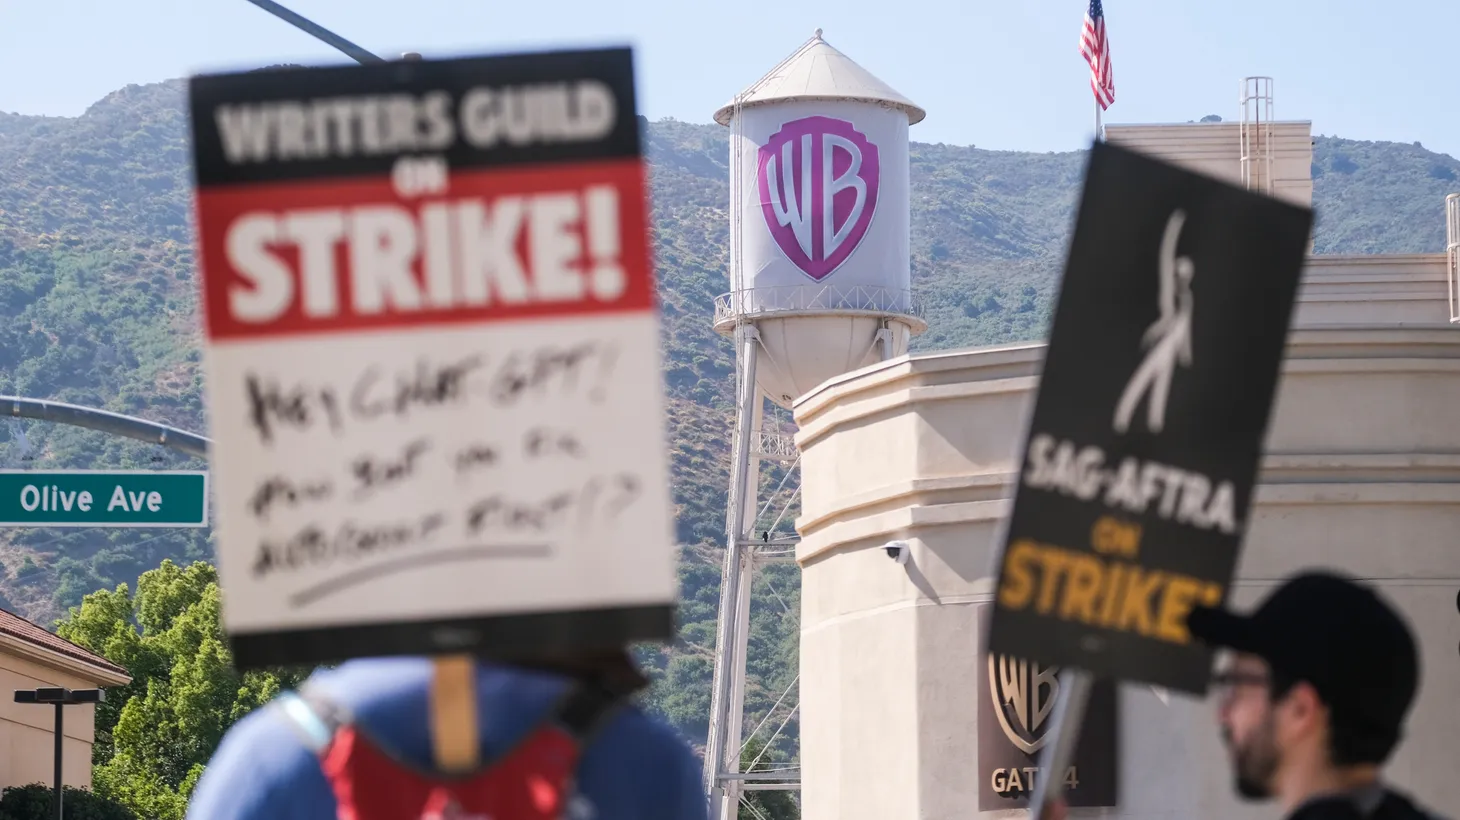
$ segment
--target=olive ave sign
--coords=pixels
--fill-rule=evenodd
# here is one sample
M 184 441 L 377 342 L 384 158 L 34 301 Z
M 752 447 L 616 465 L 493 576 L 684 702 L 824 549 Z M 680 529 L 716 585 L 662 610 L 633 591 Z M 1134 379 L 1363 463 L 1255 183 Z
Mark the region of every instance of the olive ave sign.
M 636 116 L 632 51 L 603 49 L 193 77 L 190 83 L 212 460 L 218 494 L 219 563 L 226 626 L 239 668 L 331 662 L 364 655 L 471 653 L 495 658 L 609 647 L 671 637 L 677 589 L 658 320 L 649 250 L 646 174 Z
M 201 471 L 102 471 L 68 470 L 54 471 L 0 470 L 0 526 L 37 527 L 167 527 L 208 528 L 208 473 Z

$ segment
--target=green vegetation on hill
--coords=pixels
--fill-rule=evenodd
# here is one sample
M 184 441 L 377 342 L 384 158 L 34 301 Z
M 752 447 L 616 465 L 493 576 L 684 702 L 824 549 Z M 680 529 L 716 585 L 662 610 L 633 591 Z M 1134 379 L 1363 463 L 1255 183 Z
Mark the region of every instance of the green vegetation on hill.
M 189 149 L 181 81 L 118 90 L 76 119 L 0 115 L 0 392 L 99 406 L 204 432 L 193 253 L 191 247 Z M 705 735 L 713 654 L 734 382 L 733 350 L 709 327 L 712 299 L 727 288 L 727 130 L 666 120 L 645 126 L 652 169 L 654 248 L 660 281 L 670 448 L 681 555 L 681 633 L 673 647 L 642 650 L 657 682 L 649 703 L 700 744 Z M 914 347 L 932 349 L 1040 338 L 1045 331 L 1083 171 L 1083 153 L 994 152 L 958 146 L 915 144 L 911 152 L 913 285 L 931 327 Z M 1439 252 L 1444 247 L 1443 196 L 1460 188 L 1460 162 L 1417 146 L 1318 137 L 1315 146 L 1316 250 L 1321 253 Z M 90 592 L 131 582 L 169 557 L 185 565 L 213 554 L 207 531 L 86 529 L 0 532 L 0 604 L 49 623 Z M 61 468 L 198 468 L 204 465 L 154 447 L 77 429 L 13 420 L 0 423 L 0 465 Z M 749 725 L 758 723 L 795 678 L 799 600 L 797 569 L 785 563 L 768 566 L 757 578 L 747 706 Z M 794 754 L 794 716 L 762 761 L 784 761 Z M 767 721 L 762 738 L 780 724 L 796 701 L 793 693 Z M 772 465 L 760 477 L 768 491 L 781 483 L 786 465 Z M 769 527 L 779 510 L 770 509 L 759 527 Z M 794 505 L 779 529 L 788 531 Z
M 1406 144 L 1316 137 L 1312 173 L 1314 179 L 1315 219 L 1314 254 L 1440 253 L 1445 249 L 1444 197 L 1460 191 L 1460 165 L 1453 158 L 1426 150 L 1418 143 Z

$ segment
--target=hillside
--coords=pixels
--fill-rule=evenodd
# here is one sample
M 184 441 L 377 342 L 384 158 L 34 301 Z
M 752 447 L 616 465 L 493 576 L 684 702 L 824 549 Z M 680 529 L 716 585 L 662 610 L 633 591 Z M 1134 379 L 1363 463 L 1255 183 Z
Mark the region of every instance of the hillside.
M 76 119 L 0 116 L 0 392 L 103 407 L 204 431 L 191 243 L 188 150 L 181 81 L 118 90 Z M 652 701 L 696 742 L 703 742 L 710 684 L 734 369 L 731 346 L 709 328 L 712 298 L 726 289 L 727 131 L 715 126 L 661 120 L 646 128 L 652 165 L 654 238 L 664 315 L 665 374 L 682 565 L 682 632 L 672 650 L 650 654 L 660 680 Z M 1083 154 L 998 152 L 958 146 L 915 144 L 912 149 L 912 280 L 932 328 L 915 345 L 929 349 L 1039 338 L 1045 328 L 1082 172 Z M 1420 146 L 1319 137 L 1314 150 L 1318 253 L 1438 252 L 1444 248 L 1443 196 L 1460 188 L 1460 162 Z M 0 604 L 47 623 L 90 591 L 130 581 L 168 556 L 183 560 L 211 557 L 209 534 L 194 530 L 10 530 L 0 534 Z M 156 448 L 71 428 L 10 420 L 0 423 L 0 461 L 6 466 L 97 468 L 197 468 L 203 465 Z M 767 568 L 758 581 L 748 710 L 757 721 L 794 677 L 798 602 L 796 568 L 784 563 Z M 768 489 L 781 481 L 779 468 L 761 476 Z M 779 511 L 778 504 L 760 524 L 768 527 Z M 779 528 L 789 530 L 793 506 Z M 791 751 L 782 741 L 773 757 Z

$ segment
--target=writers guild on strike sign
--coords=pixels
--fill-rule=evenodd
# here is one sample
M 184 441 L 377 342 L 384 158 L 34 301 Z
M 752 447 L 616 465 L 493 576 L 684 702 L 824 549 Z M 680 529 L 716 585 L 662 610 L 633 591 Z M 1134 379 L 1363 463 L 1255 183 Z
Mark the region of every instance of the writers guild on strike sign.
M 1211 662 L 1208 649 L 1191 640 L 1184 622 L 1192 607 L 1223 602 L 1237 560 L 1311 222 L 1310 211 L 1246 191 L 1109 144 L 1095 144 L 1000 563 L 989 649 L 1053 665 L 1077 666 L 1096 674 L 1204 694 Z
M 497 656 L 664 639 L 672 636 L 675 556 L 664 429 L 660 335 L 649 249 L 646 179 L 636 117 L 631 51 L 610 49 L 198 77 L 190 85 L 206 327 L 210 426 L 214 429 L 224 613 L 239 668 L 327 662 L 365 654 L 460 652 Z
M 1039 779 L 1047 774 L 1039 765 L 1039 754 L 1051 737 L 1053 708 L 1060 691 L 1059 668 L 1005 655 L 981 654 L 977 687 L 977 755 L 980 811 L 1026 807 Z M 1116 688 L 1111 681 L 1100 681 L 1093 687 L 1074 757 L 1060 776 L 1070 805 L 1080 807 L 1115 806 L 1118 801 L 1118 722 Z M 979 622 L 986 622 L 989 605 L 979 605 Z

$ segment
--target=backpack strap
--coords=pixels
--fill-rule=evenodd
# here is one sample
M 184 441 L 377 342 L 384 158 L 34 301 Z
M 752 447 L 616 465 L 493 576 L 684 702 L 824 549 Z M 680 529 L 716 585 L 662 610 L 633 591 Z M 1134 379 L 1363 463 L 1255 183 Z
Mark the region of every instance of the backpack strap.
M 276 699 L 275 703 L 288 722 L 310 750 L 317 754 L 323 754 L 329 747 L 339 729 L 351 722 L 351 716 L 345 708 L 318 688 L 306 683 L 297 691 L 283 693 Z
M 627 698 L 623 693 L 594 682 L 583 681 L 574 684 L 560 700 L 550 720 L 570 735 L 581 746 L 587 746 L 604 727 L 626 704 Z
M 271 704 L 282 712 L 287 721 L 311 751 L 321 755 L 328 749 L 339 729 L 351 723 L 352 717 L 348 709 L 317 687 L 305 683 L 296 691 L 283 693 Z M 581 748 L 589 745 L 599 732 L 627 703 L 627 696 L 623 693 L 596 683 L 584 681 L 572 685 L 549 714 L 546 722 L 557 726 L 568 734 Z

